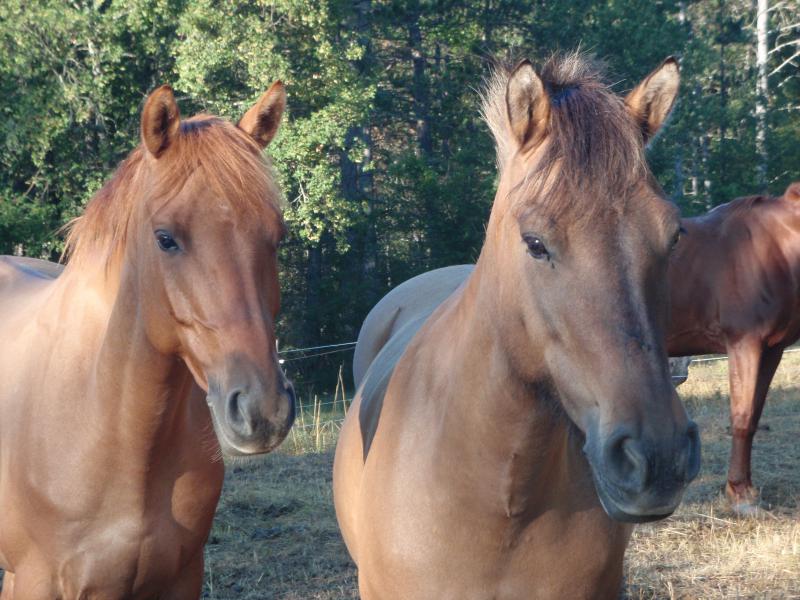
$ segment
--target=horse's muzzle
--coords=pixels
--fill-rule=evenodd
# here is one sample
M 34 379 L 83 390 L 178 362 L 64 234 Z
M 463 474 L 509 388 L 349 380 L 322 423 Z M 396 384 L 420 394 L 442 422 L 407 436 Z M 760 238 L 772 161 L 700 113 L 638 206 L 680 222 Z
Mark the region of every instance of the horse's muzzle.
M 698 475 L 700 464 L 700 443 L 697 425 L 689 420 L 686 427 L 669 438 L 655 439 L 634 435 L 624 427 L 618 428 L 597 445 L 588 440 L 584 450 L 591 465 L 597 491 L 604 509 L 615 520 L 626 522 L 645 522 L 666 518 L 676 509 L 688 484 Z
M 293 423 L 295 415 L 295 393 L 292 384 L 283 379 L 268 391 L 258 381 L 245 385 L 236 385 L 224 393 L 210 387 L 207 399 L 212 412 L 215 427 L 221 448 L 225 454 L 239 456 L 266 453 L 278 446 L 287 435 Z

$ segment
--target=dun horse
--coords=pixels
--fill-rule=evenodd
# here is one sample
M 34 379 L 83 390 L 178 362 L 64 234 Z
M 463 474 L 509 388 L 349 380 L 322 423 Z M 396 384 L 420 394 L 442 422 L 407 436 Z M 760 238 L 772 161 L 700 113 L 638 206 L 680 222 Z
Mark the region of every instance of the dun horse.
M 749 514 L 758 504 L 758 495 L 751 480 L 751 453 L 753 440 L 769 387 L 785 348 L 800 339 L 800 183 L 794 183 L 778 198 L 759 196 L 740 198 L 714 209 L 704 216 L 683 220 L 686 233 L 677 247 L 670 265 L 671 301 L 671 323 L 667 339 L 668 353 L 676 356 L 725 352 L 729 357 L 732 445 L 726 492 L 735 510 Z
M 668 314 L 666 280 L 669 255 L 680 229 L 677 210 L 661 196 L 644 160 L 644 141 L 657 131 L 673 106 L 679 79 L 676 61 L 669 59 L 623 99 L 608 90 L 597 67 L 583 57 L 571 56 L 551 59 L 538 74 L 527 60 L 512 71 L 498 70 L 486 93 L 483 111 L 496 140 L 500 179 L 479 261 L 464 283 L 442 303 L 434 278 L 418 294 L 427 299 L 412 308 L 405 326 L 385 340 L 367 372 L 342 429 L 334 464 L 334 496 L 338 520 L 348 548 L 359 568 L 359 588 L 364 599 L 519 598 L 616 598 L 621 584 L 623 555 L 633 523 L 663 518 L 673 512 L 699 467 L 699 438 L 670 382 L 664 337 Z
M 69 263 L 63 271 L 51 263 L 6 257 L 0 260 L 0 566 L 6 570 L 2 599 L 127 598 L 196 599 L 201 593 L 204 547 L 224 477 L 220 450 L 239 455 L 270 451 L 284 438 L 294 419 L 294 392 L 278 366 L 272 322 L 279 307 L 276 251 L 284 231 L 278 189 L 260 152 L 275 135 L 285 104 L 284 86 L 276 82 L 236 125 L 212 116 L 200 116 L 181 122 L 172 90 L 166 85 L 149 95 L 141 119 L 141 143 L 93 199 L 68 236 Z

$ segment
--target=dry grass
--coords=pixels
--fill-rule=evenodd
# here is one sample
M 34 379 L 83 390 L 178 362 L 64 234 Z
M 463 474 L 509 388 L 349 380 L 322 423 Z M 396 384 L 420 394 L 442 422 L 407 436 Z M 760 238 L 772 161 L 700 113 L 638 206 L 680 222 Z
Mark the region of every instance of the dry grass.
M 210 540 L 206 547 L 206 579 L 203 598 L 218 600 L 262 600 L 271 599 L 294 600 L 333 600 L 357 598 L 354 568 L 341 539 L 333 510 L 331 487 L 332 449 L 325 452 L 296 455 L 279 452 L 262 459 L 229 468 L 222 497 Z
M 628 596 L 634 598 L 800 598 L 800 408 L 800 353 L 786 354 L 773 383 L 754 444 L 753 463 L 754 484 L 760 488 L 765 509 L 755 518 L 740 518 L 731 513 L 723 494 L 729 451 L 727 361 L 692 364 L 689 380 L 679 389 L 689 411 L 700 426 L 703 445 L 703 466 L 699 477 L 688 490 L 685 501 L 673 517 L 661 522 L 637 528 L 627 554 Z
M 314 398 L 299 405 L 295 425 L 279 451 L 267 456 L 228 465 L 225 484 L 211 536 L 206 548 L 206 578 L 203 599 L 263 600 L 279 598 L 283 600 L 325 600 L 357 598 L 356 573 L 342 541 L 335 518 L 331 488 L 333 451 L 348 403 L 340 375 L 339 383 L 332 397 Z

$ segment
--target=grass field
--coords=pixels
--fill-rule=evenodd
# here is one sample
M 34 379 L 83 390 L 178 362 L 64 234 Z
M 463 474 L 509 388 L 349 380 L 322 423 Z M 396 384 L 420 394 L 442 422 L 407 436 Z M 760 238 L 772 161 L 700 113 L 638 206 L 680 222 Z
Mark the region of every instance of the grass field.
M 659 523 L 637 527 L 626 556 L 626 598 L 760 598 L 781 599 L 800 598 L 800 353 L 787 354 L 773 383 L 754 449 L 754 481 L 761 489 L 765 510 L 756 518 L 738 518 L 729 511 L 722 493 L 729 451 L 727 362 L 723 361 L 695 364 L 680 391 L 690 413 L 700 426 L 703 445 L 703 465 L 699 478 L 690 486 L 684 502 L 674 516 Z M 210 544 L 206 548 L 207 574 L 204 598 L 218 600 L 312 599 L 325 600 L 357 598 L 355 571 L 338 532 L 331 498 L 331 467 L 338 423 L 329 421 L 341 418 L 341 402 L 330 399 L 305 408 L 296 429 L 278 452 L 257 461 L 230 465 Z

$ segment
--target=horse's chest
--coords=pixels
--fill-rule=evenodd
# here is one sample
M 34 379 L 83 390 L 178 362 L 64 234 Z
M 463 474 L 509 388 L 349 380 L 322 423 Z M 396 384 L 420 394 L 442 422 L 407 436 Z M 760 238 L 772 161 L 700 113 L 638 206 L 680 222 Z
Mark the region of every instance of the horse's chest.
M 5 566 L 15 574 L 16 589 L 21 590 L 48 580 L 52 587 L 52 597 L 122 599 L 154 598 L 174 585 L 191 563 L 199 557 L 209 529 L 218 497 L 221 478 L 200 471 L 186 474 L 167 487 L 167 494 L 140 496 L 133 488 L 98 501 L 96 497 L 79 509 L 72 504 L 67 512 L 57 507 L 49 496 L 29 490 L 27 503 L 12 495 L 6 498 L 3 527 L 0 527 L 0 547 L 5 555 Z
M 54 574 L 59 596 L 68 598 L 150 598 L 169 587 L 179 576 L 191 554 L 202 546 L 202 540 L 165 521 L 147 524 L 135 519 L 120 519 L 92 532 L 69 549 L 65 548 L 61 559 L 54 567 Z
M 599 539 L 588 536 L 573 536 L 567 531 L 560 538 L 547 541 L 531 538 L 522 541 L 517 552 L 509 555 L 506 561 L 507 566 L 497 584 L 497 599 L 550 598 L 556 599 L 565 598 L 616 598 L 621 587 L 623 558 L 627 537 L 606 532 Z
M 105 530 L 95 532 L 88 537 L 84 543 L 78 544 L 77 552 L 70 553 L 62 563 L 59 570 L 66 588 L 79 587 L 94 590 L 105 589 L 109 591 L 117 586 L 133 587 L 139 569 L 158 575 L 166 576 L 171 570 L 170 565 L 175 563 L 178 555 L 173 543 L 159 544 L 163 536 L 155 535 L 136 525 L 119 522 L 108 526 Z M 80 591 L 66 589 L 67 596 Z
M 467 515 L 454 519 L 444 511 L 427 520 L 418 510 L 413 514 L 392 510 L 401 520 L 384 515 L 383 523 L 372 522 L 373 529 L 379 529 L 379 538 L 359 556 L 360 577 L 375 588 L 398 590 L 391 598 L 482 600 L 511 600 L 581 598 L 616 598 L 621 584 L 623 557 L 629 534 L 629 527 L 611 522 L 598 507 L 575 514 L 555 514 L 555 510 L 546 512 L 526 526 L 517 526 L 512 518 L 484 515 Z

